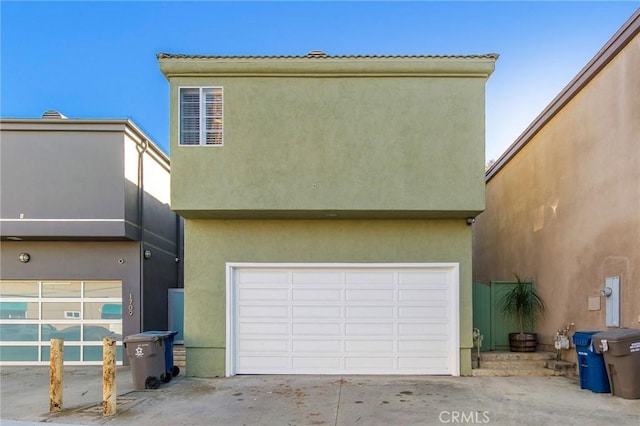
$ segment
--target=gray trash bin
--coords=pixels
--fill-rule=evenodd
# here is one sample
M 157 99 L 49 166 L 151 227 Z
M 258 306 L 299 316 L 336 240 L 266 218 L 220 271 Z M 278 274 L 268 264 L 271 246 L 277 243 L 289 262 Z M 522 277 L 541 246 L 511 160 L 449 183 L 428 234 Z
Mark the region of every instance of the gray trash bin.
M 605 364 L 611 388 L 612 395 L 621 397 L 627 399 L 640 399 L 640 330 L 636 329 L 620 328 L 602 332 L 593 335 L 592 340 L 595 351 L 603 354 Z
M 164 336 L 152 335 L 140 333 L 124 337 L 123 341 L 130 363 L 133 381 L 134 390 L 157 389 L 160 385 L 162 381 L 166 382 Z

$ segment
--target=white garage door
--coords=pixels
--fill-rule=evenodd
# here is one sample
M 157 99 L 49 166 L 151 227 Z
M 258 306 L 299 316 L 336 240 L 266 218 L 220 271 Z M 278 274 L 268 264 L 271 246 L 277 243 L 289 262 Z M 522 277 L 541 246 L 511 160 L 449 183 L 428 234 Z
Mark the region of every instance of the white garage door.
M 227 311 L 227 374 L 428 374 L 459 375 L 458 264 L 352 264 L 346 265 L 324 264 L 299 265 L 265 264 L 227 264 Z

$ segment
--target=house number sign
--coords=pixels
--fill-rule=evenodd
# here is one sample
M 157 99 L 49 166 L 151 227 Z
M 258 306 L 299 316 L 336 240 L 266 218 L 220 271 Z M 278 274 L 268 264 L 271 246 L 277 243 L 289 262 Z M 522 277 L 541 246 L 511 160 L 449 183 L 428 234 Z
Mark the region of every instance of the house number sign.
M 129 316 L 133 316 L 134 311 L 133 300 L 133 296 L 130 292 L 129 296 L 129 300 L 128 309 Z

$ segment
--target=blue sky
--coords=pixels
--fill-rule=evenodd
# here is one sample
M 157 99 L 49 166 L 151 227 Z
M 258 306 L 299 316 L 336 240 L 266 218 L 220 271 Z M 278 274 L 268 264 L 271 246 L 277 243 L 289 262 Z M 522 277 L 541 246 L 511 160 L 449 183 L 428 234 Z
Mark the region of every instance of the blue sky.
M 18 2 L 2 0 L 0 4 L 0 116 L 36 118 L 49 109 L 56 109 L 70 118 L 131 118 L 167 153 L 169 132 L 169 85 L 160 72 L 155 55 L 159 52 L 232 55 L 303 55 L 312 50 L 322 50 L 332 55 L 361 54 L 461 54 L 500 53 L 494 74 L 487 81 L 486 102 L 486 159 L 497 159 L 542 110 L 600 49 L 640 5 L 640 1 L 573 2 L 460 2 L 355 2 L 188 2 L 184 1 L 72 2 Z

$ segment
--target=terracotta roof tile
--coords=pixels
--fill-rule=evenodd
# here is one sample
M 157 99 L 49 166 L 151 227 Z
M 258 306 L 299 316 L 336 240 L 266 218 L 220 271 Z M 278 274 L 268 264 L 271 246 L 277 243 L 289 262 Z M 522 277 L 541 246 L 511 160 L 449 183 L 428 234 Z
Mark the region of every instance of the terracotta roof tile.
M 275 55 L 271 56 L 251 55 L 203 55 L 183 54 L 157 53 L 157 59 L 307 59 L 311 58 L 316 59 L 391 59 L 430 58 L 475 58 L 498 59 L 498 53 L 461 55 L 328 55 L 321 51 L 313 51 L 305 55 Z

